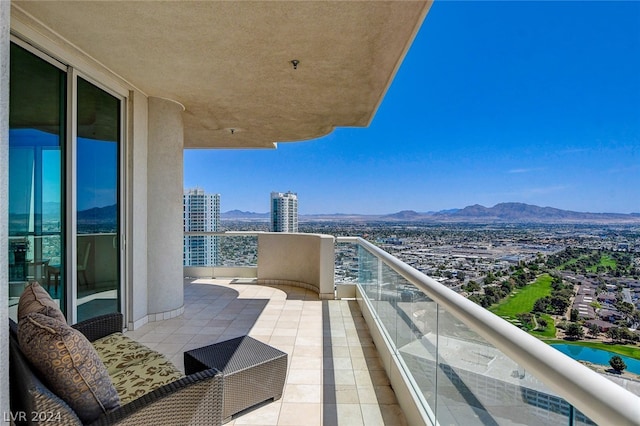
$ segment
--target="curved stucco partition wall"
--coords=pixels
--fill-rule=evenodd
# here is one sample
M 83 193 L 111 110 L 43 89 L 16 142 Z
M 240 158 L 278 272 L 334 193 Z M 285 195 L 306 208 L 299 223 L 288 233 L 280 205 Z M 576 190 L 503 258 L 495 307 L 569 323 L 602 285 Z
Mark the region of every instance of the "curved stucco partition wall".
M 150 320 L 173 317 L 183 306 L 184 299 L 182 262 L 183 238 L 183 122 L 182 118 L 183 106 L 170 100 L 150 97 L 148 101 L 148 157 L 147 244 L 148 248 L 147 263 L 148 270 L 147 279 L 148 314 Z M 139 282 L 132 285 L 144 285 Z
M 322 299 L 334 299 L 334 266 L 335 260 L 334 237 L 329 235 L 288 233 L 263 233 L 258 235 L 258 263 L 257 274 L 258 282 L 266 284 L 285 284 L 296 285 L 316 290 Z

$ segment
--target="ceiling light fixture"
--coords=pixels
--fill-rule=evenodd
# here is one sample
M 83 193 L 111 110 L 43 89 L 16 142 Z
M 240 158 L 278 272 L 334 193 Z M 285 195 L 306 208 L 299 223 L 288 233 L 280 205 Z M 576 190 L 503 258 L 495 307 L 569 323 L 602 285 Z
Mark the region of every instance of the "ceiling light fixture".
M 293 66 L 293 69 L 296 70 L 298 66 L 299 62 L 299 60 L 295 59 L 290 61 Z

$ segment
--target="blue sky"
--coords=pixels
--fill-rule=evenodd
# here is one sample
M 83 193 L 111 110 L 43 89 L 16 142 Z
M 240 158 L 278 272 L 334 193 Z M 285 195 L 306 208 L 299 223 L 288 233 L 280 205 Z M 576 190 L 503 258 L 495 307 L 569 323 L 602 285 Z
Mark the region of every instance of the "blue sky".
M 402 210 L 434 211 L 476 204 L 491 206 L 501 202 L 520 202 L 577 211 L 630 213 L 640 211 L 640 2 L 542 1 L 465 2 L 436 0 L 369 128 L 340 128 L 324 138 L 298 143 L 280 143 L 277 150 L 185 150 L 185 188 L 198 186 L 209 192 L 221 194 L 221 210 L 268 211 L 270 191 L 292 191 L 298 193 L 300 213 L 391 213 Z

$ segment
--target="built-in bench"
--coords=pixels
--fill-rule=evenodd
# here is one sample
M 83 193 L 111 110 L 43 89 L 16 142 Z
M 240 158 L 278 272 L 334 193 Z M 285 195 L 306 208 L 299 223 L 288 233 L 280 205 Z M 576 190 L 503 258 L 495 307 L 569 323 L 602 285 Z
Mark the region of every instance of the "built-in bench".
M 93 424 L 98 425 L 126 424 L 179 425 L 220 425 L 241 412 L 265 401 L 278 399 L 282 395 L 287 367 L 287 354 L 246 336 L 193 350 L 185 354 L 186 375 L 160 353 L 124 335 L 122 314 L 110 314 L 97 317 L 69 326 L 56 303 L 38 283 L 34 282 L 26 287 L 18 305 L 18 323 L 9 320 L 11 417 L 16 424 L 36 424 L 48 420 L 67 425 Z
M 10 387 L 12 416 L 18 424 L 30 424 L 41 423 L 46 419 L 68 425 L 94 424 L 99 425 L 124 424 L 151 424 L 156 425 L 195 424 L 222 425 L 223 387 L 222 374 L 216 369 L 203 370 L 186 376 L 162 355 L 122 335 L 122 314 L 112 314 L 91 319 L 73 326 L 73 330 L 78 331 L 92 343 L 92 347 L 102 361 L 117 395 L 115 404 L 97 403 L 97 408 L 78 407 L 85 402 L 81 398 L 69 397 L 69 392 L 63 397 L 58 390 L 60 384 L 52 382 L 57 379 L 39 370 L 27 359 L 20 346 L 18 335 L 18 325 L 10 319 Z M 104 391 L 108 387 L 104 382 L 93 382 Z M 91 390 L 85 390 L 85 394 L 95 393 Z M 76 374 L 80 380 L 83 374 Z
M 221 425 L 222 420 L 223 385 L 221 373 L 215 369 L 202 369 L 186 376 L 163 355 L 123 335 L 123 318 L 121 314 L 98 316 L 69 327 L 57 304 L 38 283 L 34 282 L 26 286 L 19 300 L 17 311 L 18 323 L 9 320 L 11 417 L 16 424 L 33 424 L 51 421 L 67 425 L 96 424 L 152 424 L 156 425 L 197 424 Z

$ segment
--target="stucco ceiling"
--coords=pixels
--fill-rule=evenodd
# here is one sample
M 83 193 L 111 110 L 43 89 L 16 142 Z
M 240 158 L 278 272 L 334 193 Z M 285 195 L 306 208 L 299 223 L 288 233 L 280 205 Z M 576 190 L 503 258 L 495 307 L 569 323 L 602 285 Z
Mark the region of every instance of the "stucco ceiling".
M 14 1 L 14 6 L 33 17 L 148 95 L 174 100 L 184 105 L 185 148 L 228 147 L 232 148 L 273 147 L 275 142 L 306 140 L 325 135 L 338 126 L 367 126 L 372 119 L 406 52 L 429 8 L 431 1 L 112 1 Z M 290 62 L 295 59 L 299 62 L 296 70 Z

